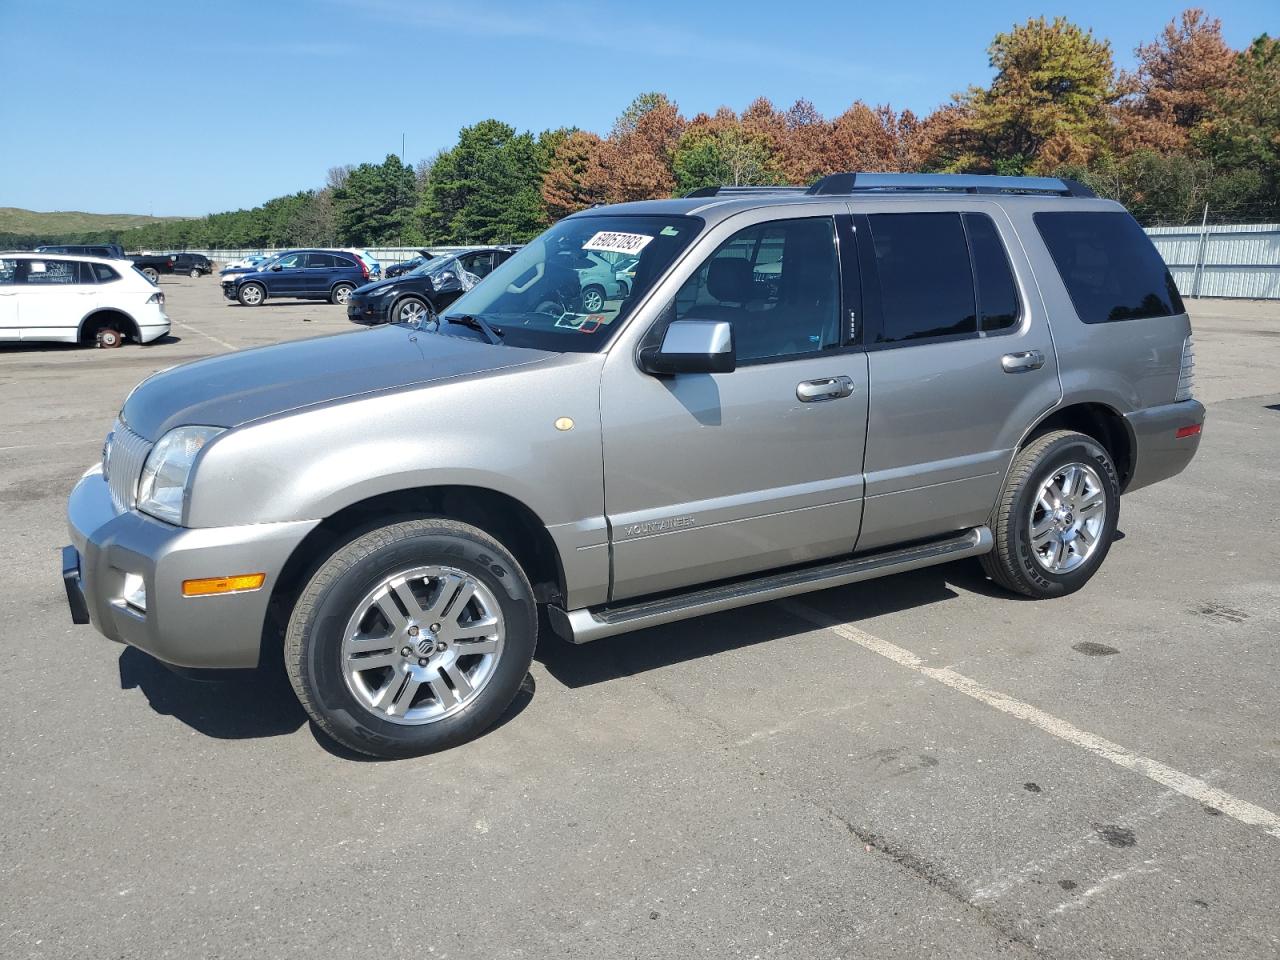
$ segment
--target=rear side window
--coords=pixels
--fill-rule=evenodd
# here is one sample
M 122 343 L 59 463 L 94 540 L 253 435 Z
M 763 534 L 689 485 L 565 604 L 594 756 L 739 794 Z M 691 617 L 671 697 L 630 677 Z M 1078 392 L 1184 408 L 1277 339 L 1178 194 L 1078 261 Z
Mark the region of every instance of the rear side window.
M 105 264 L 85 264 L 91 272 L 93 280 L 88 281 L 103 283 L 109 282 L 119 279 L 119 274 L 111 267 Z
M 1034 214 L 1034 221 L 1053 259 L 1080 319 L 1089 324 L 1176 315 L 1184 312 L 1183 303 L 1167 267 L 1149 239 L 1131 216 L 1122 212 L 1042 212 Z
M 881 293 L 883 325 L 879 340 L 892 342 L 978 333 L 974 285 L 965 233 L 957 213 L 906 213 L 900 214 L 871 214 L 869 218 Z
M 1019 318 L 1019 303 L 1012 273 L 1004 246 L 992 219 L 985 214 L 965 213 L 963 219 L 973 259 L 973 270 L 977 294 L 979 329 L 985 332 L 997 331 L 1013 326 Z
M 346 266 L 351 265 L 342 258 L 328 254 L 318 253 L 312 253 L 307 255 L 307 266 L 314 268 L 332 268 L 336 266 Z

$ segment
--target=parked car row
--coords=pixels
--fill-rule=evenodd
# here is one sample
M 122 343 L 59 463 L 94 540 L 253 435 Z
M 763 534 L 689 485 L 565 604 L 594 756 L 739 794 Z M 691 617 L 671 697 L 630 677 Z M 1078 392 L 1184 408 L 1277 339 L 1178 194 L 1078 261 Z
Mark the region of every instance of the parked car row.
M 168 334 L 171 325 L 164 308 L 165 296 L 141 271 L 122 259 L 66 254 L 52 256 L 36 252 L 0 253 L 0 342 L 41 341 L 94 344 L 104 347 L 118 347 L 127 339 L 146 344 Z
M 35 253 L 77 255 L 130 261 L 154 284 L 162 274 L 184 274 L 194 277 L 212 273 L 213 264 L 205 255 L 190 253 L 166 254 L 138 254 L 126 255 L 119 244 L 80 244 L 74 245 L 43 245 L 35 248 Z

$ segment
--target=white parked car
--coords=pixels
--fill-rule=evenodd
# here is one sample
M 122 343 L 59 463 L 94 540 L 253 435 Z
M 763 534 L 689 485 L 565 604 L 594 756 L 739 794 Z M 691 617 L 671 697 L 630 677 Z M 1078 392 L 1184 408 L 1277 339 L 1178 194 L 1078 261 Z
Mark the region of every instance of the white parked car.
M 97 257 L 18 252 L 0 254 L 0 342 L 23 341 L 50 341 L 118 346 L 126 339 L 146 344 L 169 333 L 170 321 L 164 309 L 165 296 L 143 274 L 126 262 Z

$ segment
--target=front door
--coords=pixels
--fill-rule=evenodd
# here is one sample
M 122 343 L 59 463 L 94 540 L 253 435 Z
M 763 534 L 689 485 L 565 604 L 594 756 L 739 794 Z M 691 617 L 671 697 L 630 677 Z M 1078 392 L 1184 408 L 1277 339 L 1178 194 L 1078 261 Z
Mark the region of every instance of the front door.
M 295 253 L 280 258 L 266 273 L 268 289 L 271 296 L 280 297 L 300 296 L 305 288 L 306 282 L 306 253 Z
M 849 327 L 840 320 L 855 309 L 856 282 L 842 285 L 841 258 L 856 272 L 852 234 L 843 221 L 838 245 L 836 216 L 808 216 L 758 221 L 735 231 L 728 223 L 716 229 L 723 240 L 692 271 L 646 335 L 646 342 L 659 342 L 668 322 L 684 319 L 729 321 L 734 332 L 738 369 L 728 374 L 684 374 L 660 379 L 640 371 L 630 350 L 612 350 L 601 382 L 606 505 L 612 543 L 613 601 L 852 552 L 859 529 L 863 489 L 862 466 L 868 400 L 866 354 L 848 344 Z
M 1037 292 L 1015 279 L 1032 275 L 1006 215 L 997 205 L 970 202 L 965 211 L 929 210 L 924 202 L 905 212 L 900 204 L 883 204 L 882 211 L 856 217 L 865 263 L 870 388 L 874 395 L 867 428 L 866 497 L 859 551 L 946 534 L 987 523 L 1010 459 L 1026 428 L 1059 401 L 1061 392 L 1052 337 Z

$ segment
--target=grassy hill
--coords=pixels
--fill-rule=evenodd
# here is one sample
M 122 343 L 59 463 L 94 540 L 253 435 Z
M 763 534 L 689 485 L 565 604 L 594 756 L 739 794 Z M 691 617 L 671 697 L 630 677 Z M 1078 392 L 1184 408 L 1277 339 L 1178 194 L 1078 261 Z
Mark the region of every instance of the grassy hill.
M 159 223 L 186 219 L 178 217 L 157 217 L 133 214 L 98 214 L 74 211 L 39 212 L 18 208 L 0 207 L 0 233 L 57 236 L 112 230 L 124 230 Z

